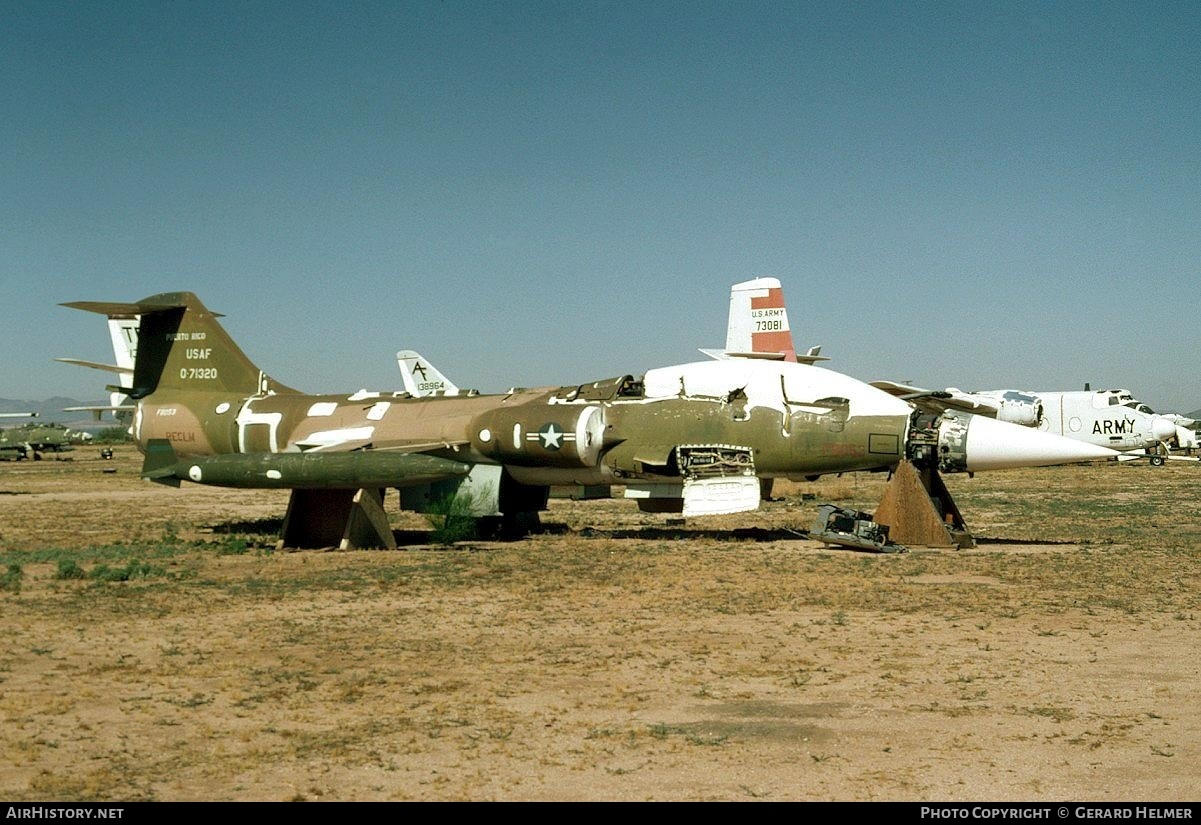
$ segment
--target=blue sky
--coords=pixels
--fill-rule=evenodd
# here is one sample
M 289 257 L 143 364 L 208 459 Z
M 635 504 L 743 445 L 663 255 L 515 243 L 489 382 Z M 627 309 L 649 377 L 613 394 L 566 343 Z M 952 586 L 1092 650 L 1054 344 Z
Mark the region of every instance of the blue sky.
M 0 398 L 99 397 L 107 375 L 54 363 L 53 356 L 111 359 L 101 320 L 56 306 L 64 300 L 134 300 L 160 291 L 193 290 L 215 311 L 254 361 L 284 382 L 311 391 L 400 388 L 394 351 L 417 348 L 460 385 L 485 389 L 577 382 L 698 358 L 694 348 L 723 343 L 729 284 L 767 274 L 782 279 L 797 345 L 824 344 L 832 367 L 863 379 L 888 378 L 938 387 L 1056 389 L 1126 385 L 1156 408 L 1188 410 L 1201 405 L 1194 364 L 1201 349 L 1201 6 L 1194 3 L 446 3 L 0 2 L 0 261 L 10 305 L 0 332 Z

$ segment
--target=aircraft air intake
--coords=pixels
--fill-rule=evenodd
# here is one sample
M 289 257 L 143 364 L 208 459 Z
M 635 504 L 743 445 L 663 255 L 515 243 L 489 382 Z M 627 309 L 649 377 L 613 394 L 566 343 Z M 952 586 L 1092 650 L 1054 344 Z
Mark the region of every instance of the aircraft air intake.
M 471 435 L 473 447 L 482 454 L 505 464 L 577 468 L 594 467 L 598 464 L 604 437 L 606 421 L 603 408 L 594 405 L 582 406 L 570 404 L 547 405 L 544 401 L 529 404 L 491 410 L 478 417 L 472 424 Z

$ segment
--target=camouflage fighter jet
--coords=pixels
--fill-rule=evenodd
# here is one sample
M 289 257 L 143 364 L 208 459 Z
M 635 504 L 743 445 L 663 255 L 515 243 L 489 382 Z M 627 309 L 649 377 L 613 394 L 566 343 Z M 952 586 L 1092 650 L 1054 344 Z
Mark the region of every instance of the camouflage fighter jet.
M 54 423 L 30 423 L 0 431 L 0 458 L 12 460 L 32 459 L 41 460 L 43 453 L 50 452 L 60 453 L 72 451 L 75 445 L 89 440 L 93 437 L 88 433 L 72 430 L 62 425 Z
M 155 295 L 132 304 L 79 302 L 64 305 L 111 316 L 139 315 L 138 344 L 131 385 L 109 388 L 136 401 L 132 435 L 145 454 L 143 477 L 175 486 L 183 481 L 232 487 L 291 489 L 282 540 L 286 546 L 394 546 L 381 505 L 386 488 L 399 488 L 402 508 L 422 510 L 449 494 L 463 498 L 476 516 L 499 516 L 518 528 L 536 524 L 551 485 L 621 484 L 644 510 L 698 515 L 754 510 L 759 502 L 759 477 L 809 477 L 846 471 L 888 469 L 904 459 L 949 472 L 1050 464 L 1110 457 L 1113 451 L 992 420 L 951 412 L 937 417 L 849 376 L 797 362 L 738 359 L 685 364 L 566 386 L 416 398 L 407 393 L 304 394 L 277 382 L 249 360 L 195 294 L 180 292 Z

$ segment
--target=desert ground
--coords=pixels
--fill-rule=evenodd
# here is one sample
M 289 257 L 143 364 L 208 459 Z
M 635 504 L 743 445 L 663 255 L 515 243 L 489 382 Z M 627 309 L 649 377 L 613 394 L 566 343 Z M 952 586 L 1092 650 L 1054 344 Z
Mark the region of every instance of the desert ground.
M 395 512 L 400 551 L 275 552 L 286 493 L 158 486 L 138 479 L 139 457 L 128 447 L 106 462 L 86 447 L 65 460 L 0 464 L 0 798 L 15 800 L 761 799 L 766 800 L 1194 800 L 1201 796 L 1201 573 L 1201 465 L 1101 465 L 990 473 L 946 479 L 980 545 L 974 550 L 921 550 L 888 556 L 828 548 L 802 537 L 822 501 L 873 510 L 885 479 L 868 473 L 776 487 L 782 498 L 756 513 L 669 523 L 624 501 L 552 502 L 546 534 L 515 541 L 433 545 L 422 517 Z

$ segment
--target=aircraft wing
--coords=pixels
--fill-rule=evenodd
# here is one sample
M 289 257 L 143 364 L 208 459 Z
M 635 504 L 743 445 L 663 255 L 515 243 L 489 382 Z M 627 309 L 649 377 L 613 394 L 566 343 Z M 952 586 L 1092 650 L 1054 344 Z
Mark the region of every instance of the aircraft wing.
M 899 398 L 908 401 L 924 411 L 939 414 L 948 410 L 956 410 L 993 417 L 996 416 L 998 408 L 992 399 L 944 390 L 931 390 L 889 381 L 874 381 L 869 383 L 873 386 Z
M 330 453 L 347 453 L 370 447 L 373 439 L 369 438 L 353 438 L 335 442 L 311 442 L 301 441 L 297 443 L 303 454 Z
M 423 441 L 376 443 L 375 439 L 368 436 L 359 436 L 336 441 L 326 441 L 311 438 L 299 440 L 297 444 L 305 454 L 317 453 L 350 452 L 367 448 L 376 453 L 405 454 L 415 454 L 454 449 L 470 443 L 466 441 Z

